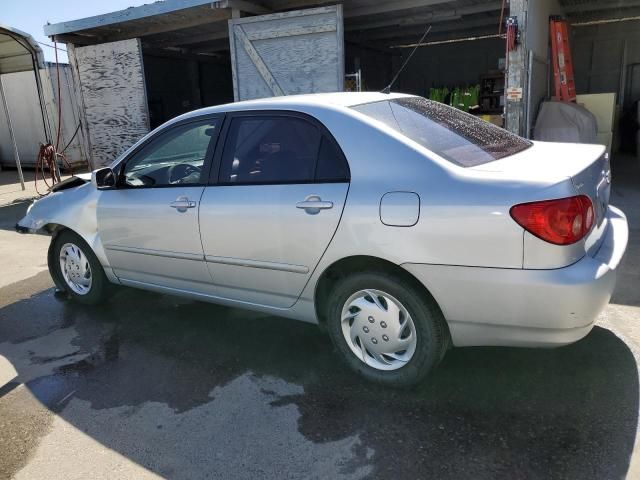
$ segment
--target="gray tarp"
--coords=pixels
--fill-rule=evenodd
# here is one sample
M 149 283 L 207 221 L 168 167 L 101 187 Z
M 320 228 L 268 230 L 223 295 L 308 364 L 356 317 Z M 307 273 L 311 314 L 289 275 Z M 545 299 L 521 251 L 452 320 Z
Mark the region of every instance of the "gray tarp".
M 577 104 L 555 101 L 543 102 L 539 111 L 534 130 L 534 139 L 545 141 L 577 143 L 595 143 L 597 131 L 597 122 L 595 116 L 585 108 Z

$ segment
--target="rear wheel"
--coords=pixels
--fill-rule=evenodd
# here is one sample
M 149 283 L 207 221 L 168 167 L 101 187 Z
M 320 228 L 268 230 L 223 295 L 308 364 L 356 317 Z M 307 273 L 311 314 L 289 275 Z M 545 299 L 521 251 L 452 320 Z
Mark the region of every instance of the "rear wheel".
M 418 383 L 439 363 L 450 343 L 446 324 L 436 303 L 430 295 L 407 280 L 385 272 L 364 272 L 345 277 L 338 281 L 329 297 L 327 308 L 327 328 L 335 346 L 350 368 L 370 380 L 390 386 L 407 387 Z
M 78 235 L 70 231 L 64 231 L 53 239 L 49 259 L 49 266 L 50 272 L 58 288 L 64 289 L 71 298 L 81 303 L 88 304 L 96 304 L 107 298 L 109 291 L 109 283 L 104 273 L 102 266 L 88 244 Z

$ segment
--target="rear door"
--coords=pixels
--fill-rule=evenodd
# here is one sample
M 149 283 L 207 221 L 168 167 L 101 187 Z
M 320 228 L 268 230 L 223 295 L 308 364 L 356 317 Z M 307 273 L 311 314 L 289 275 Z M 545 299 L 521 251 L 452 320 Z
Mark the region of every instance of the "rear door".
M 340 219 L 349 187 L 349 169 L 345 158 L 335 141 L 322 125 L 305 115 L 284 112 L 255 113 L 232 113 L 225 128 L 226 141 L 216 154 L 214 184 L 205 188 L 200 207 L 200 226 L 205 258 L 219 296 L 239 301 L 285 308 L 295 303 L 332 238 Z

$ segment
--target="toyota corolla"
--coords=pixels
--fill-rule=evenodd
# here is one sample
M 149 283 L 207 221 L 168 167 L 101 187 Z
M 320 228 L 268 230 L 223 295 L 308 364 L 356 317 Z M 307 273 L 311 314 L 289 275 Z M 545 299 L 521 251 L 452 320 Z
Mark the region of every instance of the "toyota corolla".
M 107 167 L 94 171 L 90 179 L 74 178 L 57 186 L 51 194 L 35 202 L 17 226 L 19 231 L 52 235 L 48 266 L 57 287 L 79 302 L 92 304 L 105 299 L 114 283 L 269 313 L 323 325 L 347 365 L 370 380 L 399 387 L 417 383 L 437 364 L 450 346 L 560 346 L 585 337 L 614 290 L 617 267 L 626 248 L 628 232 L 625 214 L 609 204 L 611 176 L 608 157 L 603 146 L 532 142 L 453 108 L 416 96 L 378 93 L 335 93 L 255 100 L 197 110 L 172 120 L 147 135 Z

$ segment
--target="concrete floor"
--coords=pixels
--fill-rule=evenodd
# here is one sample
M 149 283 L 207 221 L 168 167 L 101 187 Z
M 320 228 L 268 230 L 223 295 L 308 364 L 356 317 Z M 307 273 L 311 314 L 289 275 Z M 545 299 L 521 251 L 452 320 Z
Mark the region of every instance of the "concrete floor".
M 36 174 L 34 170 L 23 170 L 25 188 L 23 191 L 19 178 L 18 170 L 12 169 L 0 170 L 0 206 L 25 200 L 30 200 L 48 192 L 48 186 L 52 184 L 49 177 L 46 182 L 42 179 L 42 175 L 38 173 L 38 182 L 35 181 Z M 66 174 L 62 174 L 62 180 L 70 177 Z
M 55 299 L 45 263 L 48 237 L 17 235 L 11 228 L 25 210 L 26 203 L 0 207 L 0 478 L 36 479 L 199 478 L 332 478 L 476 478 L 640 478 L 640 458 L 636 453 L 639 407 L 638 366 L 640 355 L 640 168 L 630 160 L 615 166 L 612 202 L 627 212 L 631 228 L 631 240 L 611 305 L 604 311 L 590 336 L 571 346 L 548 350 L 493 348 L 454 349 L 424 385 L 413 391 L 393 391 L 368 384 L 343 369 L 328 340 L 315 327 L 279 318 L 132 290 L 121 290 L 106 306 L 90 308 Z

